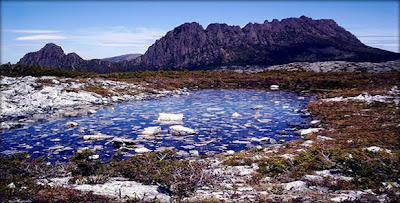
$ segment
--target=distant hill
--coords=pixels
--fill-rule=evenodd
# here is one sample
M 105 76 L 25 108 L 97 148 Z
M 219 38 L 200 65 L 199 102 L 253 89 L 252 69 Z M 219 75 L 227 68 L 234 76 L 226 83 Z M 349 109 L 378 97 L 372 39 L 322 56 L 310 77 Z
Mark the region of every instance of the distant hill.
M 142 55 L 143 54 L 126 54 L 124 55 L 123 55 L 112 57 L 101 59 L 103 60 L 113 62 L 126 61 L 130 61 L 135 59 Z
M 316 20 L 303 16 L 299 18 L 289 18 L 281 20 L 266 21 L 262 24 L 250 23 L 243 27 L 220 24 L 210 24 L 205 30 L 198 22 L 186 23 L 177 27 L 158 40 L 142 55 L 132 60 L 123 60 L 110 58 L 103 60 L 96 59 L 90 60 L 84 60 L 75 53 L 65 54 L 62 48 L 52 43 L 48 44 L 39 51 L 26 54 L 18 63 L 29 65 L 37 65 L 75 70 L 98 72 L 119 72 L 141 70 L 213 69 L 223 66 L 229 67 L 234 66 L 267 66 L 297 62 L 338 61 L 367 62 L 382 62 L 400 59 L 400 54 L 366 46 L 353 35 L 330 19 Z

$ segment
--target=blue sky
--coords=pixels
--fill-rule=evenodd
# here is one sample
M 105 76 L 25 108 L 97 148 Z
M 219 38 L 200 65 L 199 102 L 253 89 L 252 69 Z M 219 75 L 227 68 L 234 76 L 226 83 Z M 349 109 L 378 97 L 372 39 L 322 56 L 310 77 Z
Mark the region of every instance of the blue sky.
M 85 59 L 101 58 L 131 53 L 144 53 L 148 47 L 168 31 L 185 22 L 198 22 L 204 27 L 211 23 L 224 23 L 243 26 L 250 22 L 262 23 L 266 20 L 281 19 L 291 17 L 299 17 L 303 15 L 316 19 L 333 19 L 340 25 L 355 35 L 364 43 L 371 46 L 393 51 L 399 52 L 399 1 L 393 1 L 269 1 L 221 1 L 217 2 L 207 1 L 154 1 L 150 2 L 138 1 L 60 1 L 1 1 L 1 63 L 11 62 L 15 63 L 25 54 L 39 49 L 49 42 L 53 42 L 61 46 L 66 53 L 75 52 Z

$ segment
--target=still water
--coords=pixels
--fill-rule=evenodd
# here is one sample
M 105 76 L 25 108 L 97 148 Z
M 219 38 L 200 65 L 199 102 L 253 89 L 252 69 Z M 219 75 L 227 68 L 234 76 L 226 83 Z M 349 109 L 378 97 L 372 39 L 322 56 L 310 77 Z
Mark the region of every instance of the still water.
M 68 160 L 77 150 L 87 147 L 93 150 L 104 160 L 109 159 L 119 149 L 108 140 L 86 141 L 80 138 L 85 135 L 104 134 L 124 138 L 135 139 L 135 145 L 130 149 L 125 150 L 124 155 L 128 156 L 135 153 L 134 149 L 138 147 L 145 147 L 153 151 L 163 147 L 173 147 L 180 151 L 180 155 L 187 155 L 197 150 L 198 154 L 221 152 L 229 150 L 239 151 L 256 144 L 258 138 L 269 137 L 279 140 L 291 140 L 297 138 L 293 134 L 293 128 L 290 124 L 296 123 L 306 126 L 310 118 L 303 118 L 300 111 L 312 98 L 305 96 L 300 96 L 296 93 L 279 91 L 268 92 L 253 90 L 200 90 L 198 91 L 191 91 L 189 95 L 180 95 L 153 100 L 141 101 L 135 101 L 117 104 L 100 110 L 92 115 L 35 123 L 22 128 L 8 131 L 1 134 L 1 143 L 0 150 L 3 155 L 18 152 L 26 152 L 33 157 L 44 156 L 51 162 Z M 168 127 L 173 124 L 162 124 L 157 121 L 159 113 L 183 113 L 184 117 L 182 125 L 196 130 L 198 134 L 182 137 L 177 137 L 168 134 Z M 162 130 L 161 135 L 144 137 L 140 134 L 145 127 L 161 126 Z M 78 127 L 69 128 L 64 125 L 69 121 L 78 122 Z M 235 118 L 231 115 L 236 112 L 242 116 Z M 259 109 L 251 108 L 259 104 Z

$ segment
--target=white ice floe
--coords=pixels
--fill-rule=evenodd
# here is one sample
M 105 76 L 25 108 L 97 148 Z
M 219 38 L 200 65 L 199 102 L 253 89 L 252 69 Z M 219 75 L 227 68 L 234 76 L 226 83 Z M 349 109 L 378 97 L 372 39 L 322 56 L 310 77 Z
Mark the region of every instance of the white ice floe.
M 232 114 L 232 118 L 237 118 L 241 116 L 239 113 L 235 112 Z
M 176 136 L 184 136 L 189 135 L 196 134 L 196 131 L 193 129 L 186 127 L 185 127 L 181 125 L 176 125 L 169 127 L 169 134 Z
M 161 122 L 182 122 L 183 118 L 183 114 L 179 114 L 165 113 L 159 113 L 158 121 Z
M 161 127 L 159 126 L 152 126 L 154 127 L 149 127 L 145 128 L 141 134 L 144 135 L 156 135 L 161 133 Z
M 97 135 L 84 135 L 83 138 L 85 140 L 98 140 L 109 139 L 114 138 L 114 136 L 99 134 Z
M 134 143 L 134 140 L 132 139 L 122 138 L 114 137 L 112 140 L 113 143 L 124 144 L 130 144 Z

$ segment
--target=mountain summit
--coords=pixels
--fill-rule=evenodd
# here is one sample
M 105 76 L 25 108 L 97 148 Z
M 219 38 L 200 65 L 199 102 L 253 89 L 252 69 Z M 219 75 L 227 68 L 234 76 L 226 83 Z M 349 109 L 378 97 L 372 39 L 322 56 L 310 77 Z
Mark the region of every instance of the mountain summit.
M 141 58 L 140 63 L 145 66 L 164 68 L 189 68 L 209 66 L 213 67 L 225 65 L 270 65 L 281 64 L 298 61 L 310 62 L 339 60 L 350 61 L 361 61 L 378 62 L 399 59 L 399 55 L 391 52 L 369 47 L 363 44 L 352 34 L 336 24 L 334 20 L 316 20 L 303 16 L 299 18 L 289 18 L 279 21 L 275 19 L 271 22 L 266 21 L 262 24 L 250 23 L 242 28 L 238 26 L 231 26 L 224 24 L 210 24 L 205 30 L 199 23 L 186 23 L 169 32 L 162 38 L 154 43 Z
M 163 37 L 150 46 L 146 53 L 132 60 L 110 61 L 96 59 L 92 60 L 84 60 L 74 53 L 65 55 L 61 47 L 51 43 L 36 52 L 26 54 L 18 63 L 30 65 L 35 65 L 98 72 L 116 72 L 138 70 L 155 70 L 166 69 L 170 70 L 183 69 L 210 69 L 222 66 L 244 66 L 251 65 L 266 66 L 296 62 L 337 61 L 372 62 L 380 62 L 400 59 L 400 54 L 366 46 L 353 35 L 338 25 L 335 21 L 329 19 L 315 20 L 304 16 L 298 18 L 288 18 L 280 21 L 275 19 L 270 22 L 266 21 L 262 24 L 250 23 L 242 28 L 238 26 L 232 26 L 225 24 L 209 24 L 206 29 L 196 22 L 182 24 L 170 31 Z

